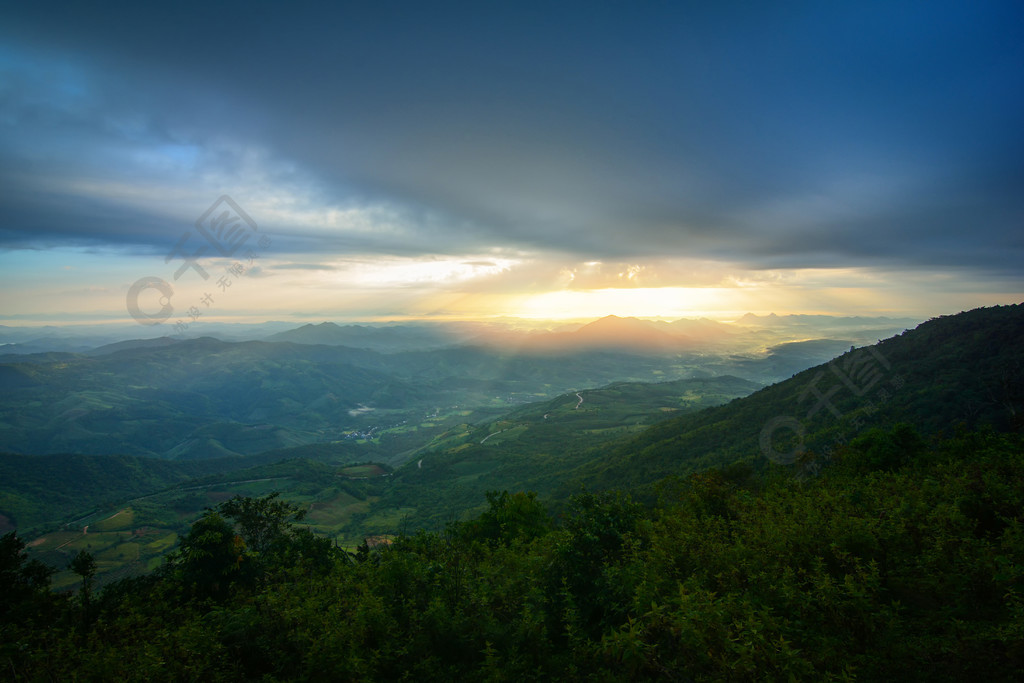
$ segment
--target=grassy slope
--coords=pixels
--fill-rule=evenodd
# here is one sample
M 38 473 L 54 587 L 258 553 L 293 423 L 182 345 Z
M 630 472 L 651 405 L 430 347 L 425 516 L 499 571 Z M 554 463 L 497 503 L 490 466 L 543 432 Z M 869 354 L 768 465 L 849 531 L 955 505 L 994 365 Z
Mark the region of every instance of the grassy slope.
M 764 465 L 761 437 L 770 421 L 781 416 L 795 418 L 805 431 L 806 458 L 825 462 L 829 451 L 874 426 L 887 426 L 901 421 L 913 424 L 925 434 L 950 431 L 957 423 L 972 429 L 987 425 L 1006 431 L 1020 430 L 1024 413 L 1024 343 L 1024 305 L 985 308 L 932 320 L 872 347 L 878 356 L 859 350 L 842 355 L 832 363 L 808 369 L 787 380 L 725 405 L 664 422 L 588 461 L 573 474 L 580 480 L 598 488 L 645 487 L 667 475 L 682 474 L 745 459 Z M 782 438 L 795 432 L 784 427 L 774 432 L 776 451 L 789 450 Z M 814 415 L 807 416 L 819 402 L 813 388 L 836 409 L 837 416 L 823 403 Z M 862 395 L 858 395 L 840 380 L 838 372 L 848 377 Z
M 576 392 L 520 408 L 496 420 L 451 430 L 415 456 L 413 461 L 396 471 L 391 487 L 373 507 L 381 522 L 371 517 L 367 523 L 375 533 L 383 532 L 383 521 L 391 517 L 386 510 L 408 509 L 411 523 L 438 526 L 447 519 L 461 516 L 483 504 L 486 490 L 530 488 L 548 495 L 564 484 L 569 471 L 591 458 L 610 442 L 642 431 L 673 413 L 693 412 L 749 393 L 759 386 L 733 376 L 650 384 L 618 383 L 596 390 Z

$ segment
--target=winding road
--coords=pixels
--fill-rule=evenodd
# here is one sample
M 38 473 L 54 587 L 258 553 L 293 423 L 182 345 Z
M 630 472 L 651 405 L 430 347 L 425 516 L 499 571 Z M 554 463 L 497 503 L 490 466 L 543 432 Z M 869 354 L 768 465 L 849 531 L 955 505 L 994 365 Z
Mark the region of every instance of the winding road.
M 492 437 L 496 435 L 501 433 L 506 430 L 503 429 L 496 432 L 490 434 L 485 437 L 480 442 L 480 444 L 482 444 Z

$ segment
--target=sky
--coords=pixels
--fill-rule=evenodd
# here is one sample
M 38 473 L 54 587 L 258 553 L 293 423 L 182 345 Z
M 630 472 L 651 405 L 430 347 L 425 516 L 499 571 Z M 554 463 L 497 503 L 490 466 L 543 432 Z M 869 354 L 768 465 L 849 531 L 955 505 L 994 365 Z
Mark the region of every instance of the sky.
M 933 316 L 981 306 L 1024 301 L 1024 3 L 1009 2 L 886 2 L 240 3 L 0 3 L 0 325 L 118 322 L 193 325 L 212 320 L 583 319 L 608 315 L 733 318 L 747 312 Z

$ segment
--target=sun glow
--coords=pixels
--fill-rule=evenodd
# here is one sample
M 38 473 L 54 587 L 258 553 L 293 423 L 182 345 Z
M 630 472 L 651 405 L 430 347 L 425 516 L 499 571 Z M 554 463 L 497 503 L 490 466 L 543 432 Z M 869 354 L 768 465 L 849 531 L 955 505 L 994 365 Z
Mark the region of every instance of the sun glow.
M 559 320 L 596 318 L 611 314 L 622 316 L 671 319 L 716 314 L 730 315 L 731 311 L 729 290 L 724 288 L 663 287 L 659 288 L 610 288 L 594 290 L 565 290 L 545 293 L 527 298 L 513 315 L 525 318 Z

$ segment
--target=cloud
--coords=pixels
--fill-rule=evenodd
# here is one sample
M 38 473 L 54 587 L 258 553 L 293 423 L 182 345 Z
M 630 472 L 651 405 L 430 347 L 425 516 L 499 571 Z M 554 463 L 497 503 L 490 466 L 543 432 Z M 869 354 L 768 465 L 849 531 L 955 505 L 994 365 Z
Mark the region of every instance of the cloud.
M 280 263 L 272 266 L 272 270 L 296 270 L 319 271 L 332 271 L 336 270 L 336 266 L 325 264 L 291 263 Z
M 954 271 L 1019 283 L 1024 275 L 1024 131 L 1024 8 L 1011 2 L 971 6 L 895 2 L 779 9 L 687 6 L 615 6 L 403 7 L 338 5 L 331 8 L 115 4 L 102 11 L 71 5 L 54 14 L 44 3 L 3 10 L 0 103 L 0 250 L 70 245 L 162 256 L 218 195 L 232 195 L 274 240 L 263 276 L 355 273 L 341 261 L 377 261 L 376 276 L 396 286 L 471 282 L 483 292 L 715 285 L 759 271 L 862 268 Z

